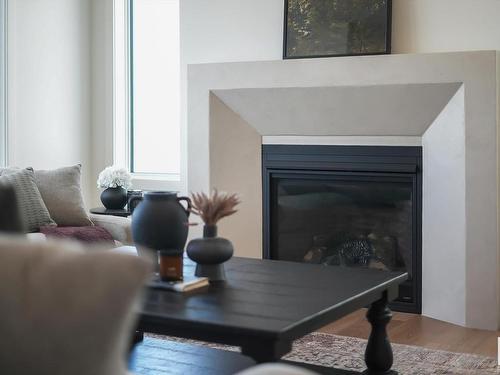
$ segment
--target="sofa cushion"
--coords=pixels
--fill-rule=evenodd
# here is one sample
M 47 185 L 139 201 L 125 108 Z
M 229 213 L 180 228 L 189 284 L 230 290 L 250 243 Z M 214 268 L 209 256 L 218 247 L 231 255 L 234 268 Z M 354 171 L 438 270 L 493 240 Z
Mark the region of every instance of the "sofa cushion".
M 33 243 L 15 238 L 2 237 L 0 241 L 0 300 L 2 304 L 0 311 L 0 331 L 2 335 L 0 342 L 0 373 L 22 375 L 48 374 L 55 375 L 119 375 L 127 373 L 125 360 L 129 342 L 136 320 L 133 309 L 143 284 L 148 277 L 150 266 L 142 258 L 108 252 L 83 252 L 70 245 L 51 242 Z
M 116 245 L 111 234 L 104 228 L 96 226 L 76 227 L 62 227 L 46 226 L 40 228 L 40 232 L 50 238 L 68 239 L 77 240 L 84 243 L 108 245 L 112 248 Z
M 60 226 L 86 226 L 93 225 L 85 209 L 81 187 L 81 165 L 74 165 L 76 166 L 65 167 L 52 170 L 35 170 L 35 180 L 42 197 L 53 220 Z
M 33 171 L 29 169 L 0 169 L 0 182 L 11 184 L 15 191 L 20 214 L 25 228 L 29 232 L 37 231 L 41 226 L 56 225 L 52 219 L 37 187 Z
M 106 215 L 102 215 L 90 214 L 90 217 L 94 224 L 97 226 L 105 228 L 113 237 L 115 241 L 119 241 L 126 245 L 133 244 L 133 241 L 131 229 L 131 219 L 122 217 Z

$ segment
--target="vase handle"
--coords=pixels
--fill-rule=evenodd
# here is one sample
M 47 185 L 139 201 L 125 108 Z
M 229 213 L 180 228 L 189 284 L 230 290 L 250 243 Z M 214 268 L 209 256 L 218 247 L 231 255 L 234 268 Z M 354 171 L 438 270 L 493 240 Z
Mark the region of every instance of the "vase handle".
M 189 197 L 180 197 L 176 199 L 178 202 L 185 201 L 187 205 L 187 208 L 184 209 L 187 215 L 187 217 L 189 217 L 191 212 L 192 207 L 191 200 Z

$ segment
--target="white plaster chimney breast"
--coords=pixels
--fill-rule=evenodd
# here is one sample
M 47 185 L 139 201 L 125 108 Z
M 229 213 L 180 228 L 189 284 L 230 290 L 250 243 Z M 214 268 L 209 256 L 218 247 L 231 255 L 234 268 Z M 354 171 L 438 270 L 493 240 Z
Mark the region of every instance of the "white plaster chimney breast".
M 187 127 L 188 131 L 188 187 L 190 191 L 205 190 L 214 187 L 240 193 L 244 201 L 239 213 L 221 223 L 221 233 L 234 242 L 237 256 L 261 257 L 262 245 L 261 146 L 263 142 L 280 143 L 423 145 L 423 315 L 474 328 L 498 329 L 500 318 L 499 303 L 498 212 L 498 120 L 499 54 L 495 51 L 450 53 L 376 56 L 190 65 L 188 69 Z

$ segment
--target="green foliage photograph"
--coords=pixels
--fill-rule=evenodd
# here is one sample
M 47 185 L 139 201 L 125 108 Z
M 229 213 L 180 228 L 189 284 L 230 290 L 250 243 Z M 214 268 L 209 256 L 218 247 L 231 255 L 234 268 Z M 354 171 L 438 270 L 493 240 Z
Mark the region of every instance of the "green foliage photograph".
M 285 0 L 285 9 L 284 58 L 381 54 L 390 53 L 391 11 L 391 0 Z

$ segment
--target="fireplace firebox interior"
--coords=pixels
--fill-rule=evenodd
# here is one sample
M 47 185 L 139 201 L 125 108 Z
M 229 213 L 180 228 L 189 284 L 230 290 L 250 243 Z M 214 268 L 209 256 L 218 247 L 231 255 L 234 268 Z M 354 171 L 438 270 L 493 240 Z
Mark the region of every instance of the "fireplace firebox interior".
M 264 258 L 310 263 L 338 267 L 361 267 L 378 269 L 382 272 L 406 270 L 409 274 L 409 280 L 401 286 L 398 299 L 394 302 L 392 308 L 401 311 L 421 313 L 421 188 L 422 156 L 421 147 L 351 146 L 313 146 L 263 145 L 264 237 Z

